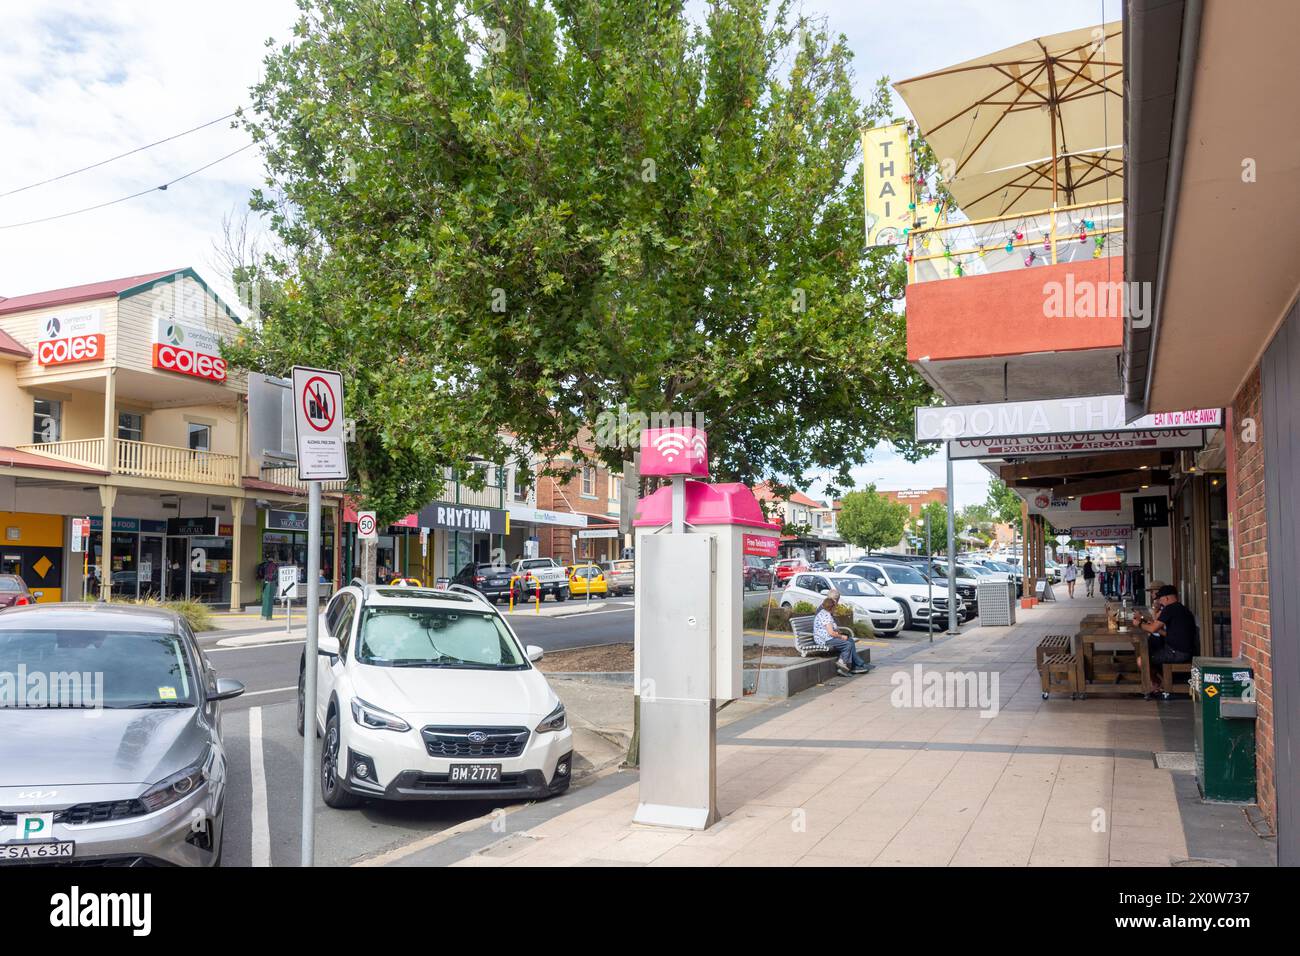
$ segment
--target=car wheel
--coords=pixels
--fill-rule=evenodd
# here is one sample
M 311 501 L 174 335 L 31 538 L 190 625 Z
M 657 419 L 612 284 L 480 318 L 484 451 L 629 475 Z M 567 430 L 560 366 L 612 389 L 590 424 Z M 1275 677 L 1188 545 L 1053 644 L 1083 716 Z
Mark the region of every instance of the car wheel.
M 297 731 L 300 737 L 305 735 L 305 668 L 300 666 L 297 691 Z
M 558 602 L 562 602 L 568 599 L 570 595 L 570 590 L 566 587 L 558 589 L 555 593 L 555 600 Z
M 901 607 L 903 618 L 903 622 L 901 630 L 911 629 L 914 625 L 910 610 L 906 602 L 899 600 L 895 602 Z
M 325 735 L 321 750 L 320 779 L 322 798 L 327 806 L 337 809 L 346 809 L 358 806 L 362 799 L 346 791 L 338 779 L 337 770 L 341 741 L 338 712 L 334 711 L 327 720 Z

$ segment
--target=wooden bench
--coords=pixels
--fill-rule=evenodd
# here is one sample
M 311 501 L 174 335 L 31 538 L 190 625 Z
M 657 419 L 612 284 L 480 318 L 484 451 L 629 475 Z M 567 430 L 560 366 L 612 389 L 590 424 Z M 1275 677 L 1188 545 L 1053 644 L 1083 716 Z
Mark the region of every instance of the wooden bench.
M 1162 694 L 1167 698 L 1175 692 L 1190 695 L 1190 687 L 1187 680 L 1175 683 L 1176 674 L 1182 674 L 1189 678 L 1192 667 L 1192 661 L 1166 663 L 1162 664 Z
M 796 649 L 802 658 L 813 655 L 825 656 L 831 653 L 828 649 L 817 644 L 813 638 L 813 623 L 816 615 L 804 615 L 806 616 L 792 617 L 789 621 L 794 638 Z
M 1042 694 L 1045 701 L 1053 691 L 1070 693 L 1071 699 L 1075 699 L 1078 693 L 1078 659 L 1075 653 L 1058 653 L 1045 656 L 1039 666 Z
M 1073 651 L 1073 639 L 1068 635 L 1046 635 L 1038 644 L 1036 650 L 1036 666 L 1041 670 L 1043 662 L 1047 656 L 1064 653 L 1069 653 Z

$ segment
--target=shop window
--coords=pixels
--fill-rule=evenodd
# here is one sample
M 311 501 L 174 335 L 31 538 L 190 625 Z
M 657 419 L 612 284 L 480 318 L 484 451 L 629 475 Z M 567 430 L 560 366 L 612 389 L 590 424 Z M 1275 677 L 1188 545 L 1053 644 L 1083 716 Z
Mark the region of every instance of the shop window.
M 33 443 L 40 443 L 57 442 L 61 440 L 62 404 L 61 400 L 52 400 L 36 398 L 34 404 Z
M 210 451 L 211 429 L 209 425 L 191 422 L 188 426 L 188 446 L 191 450 L 202 451 Z
M 143 415 L 129 412 L 118 412 L 118 418 L 117 435 L 118 439 L 139 442 L 143 441 Z

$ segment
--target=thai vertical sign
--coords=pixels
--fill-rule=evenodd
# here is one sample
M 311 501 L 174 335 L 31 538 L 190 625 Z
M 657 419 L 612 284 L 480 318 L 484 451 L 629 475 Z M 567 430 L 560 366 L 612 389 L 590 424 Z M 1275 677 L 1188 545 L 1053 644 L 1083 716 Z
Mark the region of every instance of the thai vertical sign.
M 863 129 L 861 133 L 864 161 L 864 185 L 866 229 L 867 245 L 893 245 L 905 240 L 904 230 L 912 225 L 912 172 L 907 125 L 901 123 L 888 126 Z

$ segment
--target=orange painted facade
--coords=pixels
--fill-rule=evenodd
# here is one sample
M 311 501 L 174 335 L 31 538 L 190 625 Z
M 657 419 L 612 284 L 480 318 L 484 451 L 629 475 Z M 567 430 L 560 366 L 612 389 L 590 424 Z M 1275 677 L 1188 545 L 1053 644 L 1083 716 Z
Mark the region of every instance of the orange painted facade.
M 1120 347 L 1122 340 L 1122 298 L 1118 293 L 1124 261 L 1116 256 L 1100 259 L 911 284 L 907 288 L 908 361 L 985 358 L 993 356 Z M 1066 310 L 1064 317 L 1049 317 L 1048 304 L 1062 304 Z

